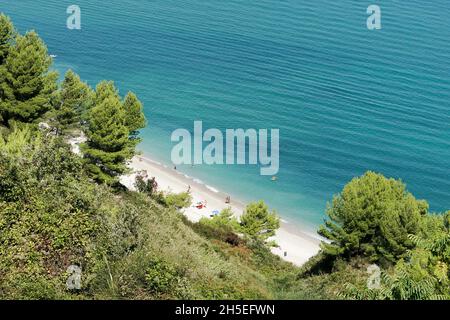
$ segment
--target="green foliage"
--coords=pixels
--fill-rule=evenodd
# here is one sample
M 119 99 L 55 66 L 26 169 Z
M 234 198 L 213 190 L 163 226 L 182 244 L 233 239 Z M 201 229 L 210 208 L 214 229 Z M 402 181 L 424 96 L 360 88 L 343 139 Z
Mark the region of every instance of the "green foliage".
M 94 103 L 94 105 L 99 105 L 105 101 L 108 98 L 112 97 L 118 99 L 116 100 L 120 100 L 120 98 L 118 90 L 115 86 L 114 82 L 112 81 L 106 81 L 104 80 L 97 84 L 95 92 Z
M 256 240 L 265 241 L 269 238 L 275 235 L 276 231 L 280 226 L 280 221 L 278 217 L 275 212 L 270 212 L 268 206 L 262 201 L 258 201 L 260 202 L 251 203 L 247 206 L 245 211 L 243 215 L 241 216 L 240 231 L 249 237 Z
M 56 280 L 66 271 L 69 264 L 80 264 L 88 273 L 93 266 L 92 255 L 95 251 L 93 244 L 99 225 L 95 217 L 97 202 L 102 198 L 92 199 L 92 186 L 80 174 L 82 166 L 80 161 L 72 155 L 68 146 L 57 140 L 49 140 L 44 143 L 22 150 L 21 157 L 8 154 L 3 147 L 0 165 L 0 271 L 0 292 L 10 298 L 63 298 L 65 291 L 65 282 Z
M 302 271 L 298 276 L 296 280 L 288 291 L 283 294 L 280 298 L 285 299 L 318 300 L 334 300 L 345 299 L 346 297 L 340 294 L 342 290 L 347 283 L 351 283 L 358 287 L 365 287 L 367 280 L 367 274 L 365 269 L 358 267 L 356 262 L 344 262 L 337 260 L 335 260 L 329 272 L 316 272 L 302 267 Z M 318 257 L 320 261 L 322 257 Z M 349 297 L 347 299 L 353 299 Z
M 15 166 L 11 158 L 6 157 L 2 149 L 0 160 L 0 200 L 6 202 L 10 202 L 19 201 L 25 192 L 25 187 L 16 182 L 23 179 L 23 174 L 17 166 Z
M 55 115 L 56 125 L 62 129 L 70 128 L 79 123 L 84 115 L 90 110 L 93 102 L 94 93 L 88 85 L 80 80 L 79 76 L 69 69 L 66 74 L 57 98 L 55 104 Z
M 6 58 L 12 45 L 14 39 L 16 35 L 16 32 L 14 27 L 10 19 L 2 13 L 0 15 L 0 65 L 2 65 Z
M 155 178 L 154 177 L 150 179 L 146 180 L 142 177 L 143 176 L 138 175 L 135 180 L 135 187 L 137 191 L 148 195 L 149 196 L 153 196 L 158 190 L 158 183 L 157 183 Z
M 40 136 L 32 128 L 27 126 L 20 129 L 18 126 L 12 126 L 11 131 L 5 138 L 0 134 L 0 150 L 8 153 L 17 155 L 21 153 L 31 141 L 32 135 L 35 135 L 38 139 Z
M 394 262 L 398 259 L 405 256 L 407 250 L 413 248 L 413 244 L 407 234 L 419 234 L 422 218 L 427 212 L 428 206 L 426 202 L 417 200 L 406 189 L 404 184 L 400 181 L 386 178 L 379 174 L 368 172 L 362 177 L 353 179 L 350 183 L 346 185 L 341 193 L 333 199 L 332 204 L 328 206 L 327 213 L 330 219 L 319 230 L 319 234 L 329 239 L 332 243 L 323 243 L 322 248 L 327 255 L 349 257 L 360 255 L 368 257 L 373 261 L 380 260 Z
M 393 274 L 382 273 L 381 280 L 381 288 L 377 289 L 370 289 L 366 287 L 358 287 L 350 283 L 344 284 L 344 288 L 339 292 L 339 296 L 346 299 L 363 300 L 439 300 L 450 299 L 449 295 L 438 294 L 436 288 L 438 284 L 434 278 L 429 276 L 421 277 L 414 276 L 411 268 L 403 263 L 397 266 Z
M 88 140 L 81 148 L 87 163 L 87 168 L 95 180 L 101 183 L 106 183 L 112 185 L 118 182 L 118 176 L 128 171 L 126 161 L 134 155 L 134 147 L 130 146 L 129 137 L 129 131 L 125 124 L 125 114 L 120 101 L 113 93 L 108 97 L 103 99 L 101 103 L 93 107 L 89 115 L 89 127 L 87 133 Z M 99 91 L 97 95 L 104 95 L 104 92 Z
M 57 73 L 49 71 L 52 60 L 48 54 L 46 46 L 35 32 L 29 32 L 22 36 L 17 36 L 14 43 L 10 48 L 6 59 L 0 68 L 0 113 L 3 123 L 7 124 L 10 119 L 18 120 L 24 122 L 32 122 L 38 119 L 45 113 L 51 109 L 50 100 L 57 87 L 56 83 Z
M 126 162 L 132 158 L 136 153 L 135 148 L 138 142 L 137 136 L 138 132 L 137 130 L 140 125 L 145 125 L 145 119 L 142 112 L 142 105 L 133 94 L 130 93 L 125 100 L 125 106 L 121 101 L 118 91 L 115 87 L 113 82 L 102 81 L 97 86 L 94 101 L 94 105 L 90 110 L 88 114 L 88 129 L 86 133 L 88 140 L 81 148 L 85 157 L 88 169 L 94 179 L 98 182 L 113 185 L 118 184 L 118 177 L 129 171 Z
M 200 221 L 192 226 L 194 230 L 199 233 L 210 239 L 216 239 L 229 244 L 233 246 L 239 246 L 245 243 L 243 239 L 237 235 L 240 226 L 238 221 L 235 217 L 233 212 L 230 207 L 223 210 L 217 215 L 216 215 L 211 218 L 202 217 Z
M 449 271 L 450 243 L 448 223 L 448 215 L 427 215 L 428 205 L 423 201 L 418 201 L 409 193 L 401 182 L 369 172 L 365 176 L 355 179 L 346 186 L 341 194 L 336 197 L 328 210 L 331 220 L 319 232 L 330 239 L 332 243 L 322 245 L 323 251 L 305 265 L 299 283 L 304 290 L 308 291 L 318 287 L 322 288 L 320 296 L 324 298 L 400 300 L 450 299 Z M 366 272 L 368 264 L 374 261 L 389 262 L 385 264 L 381 276 L 380 288 L 368 288 L 367 281 L 369 276 Z M 339 270 L 347 270 L 345 275 Z
M 199 222 L 201 224 L 210 226 L 217 229 L 221 229 L 227 232 L 237 232 L 239 229 L 239 223 L 235 216 L 233 210 L 229 207 L 224 209 L 218 214 L 210 218 L 203 217 Z
M 191 194 L 187 192 L 177 194 L 171 193 L 165 196 L 165 202 L 167 206 L 177 208 L 175 209 L 179 209 L 188 208 L 192 203 L 192 196 Z
M 176 285 L 179 281 L 178 272 L 175 267 L 164 261 L 160 259 L 155 259 L 150 261 L 149 266 L 147 270 L 145 278 L 149 289 L 152 293 L 157 294 L 166 294 L 173 290 Z
M 135 180 L 135 184 L 134 185 L 137 191 L 141 193 L 145 194 L 153 199 L 159 204 L 166 206 L 167 205 L 166 200 L 166 198 L 163 191 L 159 191 L 158 188 L 158 184 L 155 178 L 154 177 L 150 179 L 145 180 L 143 177 L 138 175 Z
M 123 107 L 125 111 L 126 118 L 125 123 L 129 130 L 132 140 L 137 140 L 136 143 L 140 141 L 137 137 L 139 133 L 139 129 L 144 128 L 147 123 L 143 112 L 143 108 L 142 104 L 138 99 L 134 93 L 130 92 L 126 95 L 123 103 Z
M 199 222 L 191 226 L 197 233 L 209 239 L 213 240 L 217 240 L 235 247 L 242 246 L 246 244 L 245 240 L 240 237 L 234 232 L 225 227 L 219 226 L 215 226 L 204 222 L 207 220 L 202 218 Z
M 153 199 L 143 194 L 134 192 L 114 193 L 106 186 L 100 186 L 89 181 L 83 169 L 82 159 L 70 152 L 70 148 L 59 139 L 44 138 L 42 143 L 29 142 L 20 153 L 11 154 L 1 147 L 0 168 L 0 298 L 57 299 L 101 298 L 152 299 L 158 298 L 233 299 L 251 299 L 270 298 L 274 296 L 276 271 L 272 271 L 276 264 L 267 269 L 267 273 L 261 274 L 258 266 L 249 260 L 252 251 L 239 245 L 234 253 L 226 243 L 216 244 L 197 234 L 183 222 L 178 211 L 158 205 Z M 82 267 L 82 291 L 68 291 L 65 285 L 67 278 L 66 269 L 74 263 Z M 270 259 L 261 257 L 260 264 Z
M 409 235 L 409 237 L 416 247 L 412 250 L 408 252 L 406 259 L 400 259 L 392 269 L 383 272 L 381 278 L 381 284 L 380 288 L 372 289 L 365 287 L 359 287 L 350 282 L 345 284 L 343 290 L 341 290 L 340 295 L 345 298 L 356 299 L 401 300 L 423 300 L 450 299 L 449 263 L 450 243 L 450 233 L 445 222 L 445 216 L 433 217 L 432 219 L 441 221 L 441 227 L 430 237 L 426 239 L 413 235 Z

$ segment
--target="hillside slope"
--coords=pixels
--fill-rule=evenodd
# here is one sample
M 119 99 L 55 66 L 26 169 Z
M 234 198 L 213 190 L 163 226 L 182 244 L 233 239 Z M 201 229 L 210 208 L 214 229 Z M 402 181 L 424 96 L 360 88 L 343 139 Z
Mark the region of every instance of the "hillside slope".
M 251 249 L 242 242 L 229 244 L 214 236 L 214 229 L 207 238 L 201 227 L 189 225 L 177 210 L 162 206 L 143 194 L 125 191 L 115 191 L 105 186 L 98 185 L 88 179 L 84 172 L 81 159 L 71 153 L 69 147 L 59 139 L 51 138 L 25 139 L 33 135 L 27 129 L 19 133 L 24 139 L 15 139 L 0 148 L 0 297 L 5 298 L 102 298 L 150 299 L 163 298 L 223 299 L 275 298 L 282 282 L 277 278 L 290 277 L 296 269 L 273 255 L 263 246 L 257 246 Z M 67 290 L 66 281 L 71 275 L 66 272 L 71 264 L 82 268 L 81 290 Z

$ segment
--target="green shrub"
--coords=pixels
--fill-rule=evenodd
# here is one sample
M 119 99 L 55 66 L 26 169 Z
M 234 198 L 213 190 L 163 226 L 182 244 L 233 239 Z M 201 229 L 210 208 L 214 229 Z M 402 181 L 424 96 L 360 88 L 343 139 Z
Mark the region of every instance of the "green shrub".
M 138 192 L 139 192 L 149 195 L 147 196 L 151 196 L 158 191 L 158 185 L 155 178 L 147 179 L 149 180 L 144 180 L 143 176 L 138 175 L 135 180 L 135 186 Z
M 198 233 L 204 236 L 209 239 L 215 239 L 234 246 L 239 246 L 245 244 L 244 239 L 240 238 L 234 231 L 224 226 L 207 223 L 211 219 L 203 218 L 197 223 L 192 225 L 192 228 Z
M 186 192 L 182 192 L 184 193 L 175 194 L 171 193 L 166 196 L 165 198 L 165 202 L 167 206 L 176 208 L 177 209 L 189 208 L 192 203 L 192 195 Z
M 147 269 L 146 276 L 145 276 L 148 288 L 152 293 L 159 294 L 164 293 L 168 293 L 172 290 L 179 280 L 178 273 L 175 267 L 168 263 L 160 259 L 156 258 L 150 261 L 150 265 Z
M 226 208 L 218 214 L 210 218 L 203 217 L 199 222 L 203 225 L 207 225 L 217 229 L 220 229 L 224 231 L 232 232 L 236 232 L 239 227 L 239 221 L 235 218 L 234 213 L 230 208 Z

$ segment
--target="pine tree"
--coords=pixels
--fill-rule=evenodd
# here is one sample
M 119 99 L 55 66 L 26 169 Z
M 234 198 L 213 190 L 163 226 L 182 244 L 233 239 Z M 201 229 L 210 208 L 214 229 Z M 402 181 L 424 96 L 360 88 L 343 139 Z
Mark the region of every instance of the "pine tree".
M 328 219 L 318 231 L 320 235 L 330 240 L 330 243 L 322 242 L 321 246 L 324 253 L 330 256 L 339 256 L 347 258 L 355 256 L 362 256 L 369 257 L 372 261 L 394 262 L 405 255 L 409 249 L 413 248 L 413 243 L 408 238 L 408 234 L 418 234 L 422 218 L 428 211 L 428 204 L 424 201 L 416 200 L 413 195 L 406 190 L 406 186 L 400 181 L 393 179 L 388 179 L 382 175 L 372 172 L 368 172 L 364 175 L 354 179 L 344 187 L 343 191 L 333 199 L 327 210 Z
M 82 147 L 83 152 L 86 160 L 88 169 L 96 181 L 112 185 L 116 183 L 119 175 L 127 172 L 126 161 L 134 156 L 134 145 L 130 144 L 129 135 L 129 130 L 125 123 L 125 113 L 121 101 L 116 94 L 117 90 L 112 90 L 111 85 L 104 86 L 105 82 L 97 88 L 96 101 L 100 102 L 94 106 L 89 113 L 89 127 L 87 131 L 88 140 Z
M 6 15 L 2 14 L 0 14 L 0 65 L 2 65 L 7 56 L 9 50 L 11 46 L 16 33 L 13 25 L 11 21 Z
M 126 118 L 126 124 L 130 132 L 130 139 L 139 142 L 139 140 L 137 137 L 139 133 L 139 129 L 146 127 L 146 121 L 145 117 L 143 113 L 143 108 L 142 104 L 134 93 L 129 92 L 124 100 L 123 107 L 125 112 Z
M 103 80 L 96 86 L 96 94 L 94 102 L 96 106 L 97 105 L 101 104 L 105 99 L 110 97 L 112 96 L 120 100 L 119 92 L 115 86 L 113 81 L 109 81 Z
M 16 33 L 13 25 L 9 18 L 3 14 L 0 14 L 0 83 L 4 83 L 4 72 L 2 72 L 3 66 L 4 63 L 11 47 Z M 0 85 L 0 125 L 3 121 L 1 105 L 2 101 L 5 99 L 2 87 Z
M 60 90 L 55 108 L 55 117 L 57 124 L 61 129 L 65 129 L 69 128 L 80 121 L 83 115 L 88 111 L 92 104 L 93 96 L 93 91 L 87 84 L 81 81 L 78 75 L 71 70 L 69 70 L 66 74 Z
M 32 122 L 39 118 L 51 108 L 50 99 L 57 87 L 57 73 L 48 71 L 53 60 L 48 54 L 46 46 L 36 33 L 32 31 L 22 36 L 17 36 L 14 45 L 10 48 L 9 53 L 4 63 L 0 69 L 0 91 L 1 95 L 0 108 L 0 114 L 6 124 L 10 119 L 25 122 Z
M 270 212 L 268 206 L 262 200 L 257 202 L 251 203 L 246 207 L 245 211 L 241 217 L 240 231 L 251 238 L 256 239 L 261 241 L 265 241 L 269 238 L 275 235 L 276 231 L 280 226 L 280 220 L 275 212 Z

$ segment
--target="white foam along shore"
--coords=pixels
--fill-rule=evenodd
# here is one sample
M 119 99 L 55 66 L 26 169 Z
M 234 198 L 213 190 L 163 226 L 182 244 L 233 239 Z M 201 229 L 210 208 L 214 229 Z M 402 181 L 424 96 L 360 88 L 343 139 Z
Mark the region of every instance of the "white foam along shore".
M 199 180 L 188 176 L 177 170 L 152 160 L 148 157 L 144 156 L 135 156 L 129 165 L 132 169 L 133 173 L 129 175 L 121 177 L 121 183 L 128 188 L 133 190 L 136 176 L 145 172 L 149 178 L 155 177 L 160 190 L 169 192 L 178 193 L 185 192 L 189 190 L 193 198 L 193 205 L 183 212 L 188 219 L 194 222 L 198 221 L 203 217 L 210 217 L 214 211 L 220 211 L 230 206 L 238 218 L 244 210 L 245 205 L 237 200 L 232 198 L 230 203 L 226 203 L 227 194 L 223 193 L 216 189 L 203 183 Z M 281 226 L 274 238 L 279 247 L 271 249 L 273 253 L 288 261 L 300 266 L 313 256 L 318 253 L 319 249 L 320 240 L 282 221 Z M 206 208 L 199 209 L 194 205 L 200 202 L 206 203 Z

